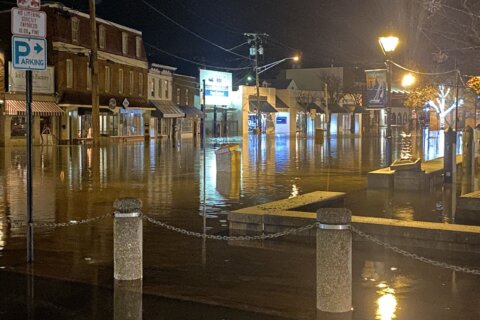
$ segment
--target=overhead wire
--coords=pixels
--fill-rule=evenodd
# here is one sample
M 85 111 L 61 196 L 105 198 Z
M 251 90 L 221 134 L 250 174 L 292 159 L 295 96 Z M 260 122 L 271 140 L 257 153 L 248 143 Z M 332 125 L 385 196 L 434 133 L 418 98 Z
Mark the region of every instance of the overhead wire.
M 251 60 L 251 58 L 237 53 L 217 44 L 203 37 L 197 33 L 184 26 L 168 16 L 158 9 L 145 0 L 142 0 L 142 2 L 167 20 L 174 24 L 183 30 L 208 43 L 215 47 L 216 47 L 224 51 L 237 56 L 243 58 L 247 60 Z

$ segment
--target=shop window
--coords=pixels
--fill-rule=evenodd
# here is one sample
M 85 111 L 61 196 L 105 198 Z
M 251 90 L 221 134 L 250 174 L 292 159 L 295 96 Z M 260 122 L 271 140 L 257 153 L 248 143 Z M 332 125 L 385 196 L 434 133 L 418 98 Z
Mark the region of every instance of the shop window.
M 11 137 L 18 137 L 22 136 L 22 137 L 26 136 L 27 132 L 26 119 L 26 117 L 20 116 L 13 116 L 11 120 Z
M 72 42 L 78 42 L 79 38 L 79 19 L 76 17 L 72 17 L 71 20 L 71 34 Z

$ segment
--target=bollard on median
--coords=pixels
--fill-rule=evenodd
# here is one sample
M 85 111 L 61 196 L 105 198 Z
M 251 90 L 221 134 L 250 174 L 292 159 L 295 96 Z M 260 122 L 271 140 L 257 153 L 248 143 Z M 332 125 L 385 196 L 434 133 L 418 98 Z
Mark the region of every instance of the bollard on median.
M 142 279 L 143 275 L 143 225 L 142 214 L 140 210 L 142 207 L 142 200 L 135 198 L 120 198 L 115 200 L 114 205 L 115 212 L 114 213 L 114 280 L 135 280 Z
M 317 211 L 317 221 L 319 225 L 317 230 L 316 241 L 317 290 L 317 311 L 332 313 L 344 313 L 351 312 L 352 308 L 352 254 L 351 211 L 344 208 L 322 208 Z

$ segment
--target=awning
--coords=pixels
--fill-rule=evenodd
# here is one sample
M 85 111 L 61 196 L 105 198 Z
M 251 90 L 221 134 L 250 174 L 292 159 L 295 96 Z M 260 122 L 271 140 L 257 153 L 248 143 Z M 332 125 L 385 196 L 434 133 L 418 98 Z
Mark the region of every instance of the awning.
M 160 118 L 183 118 L 185 117 L 185 113 L 177 106 L 171 101 L 163 101 L 160 100 L 156 101 L 150 101 L 150 102 L 156 109 L 157 110 L 152 111 L 152 116 Z
M 277 108 L 281 108 L 286 109 L 284 108 L 289 108 L 289 106 L 282 100 L 277 96 L 276 97 L 276 106 Z
M 33 101 L 32 104 L 32 111 L 33 115 L 48 116 L 59 116 L 63 114 L 63 111 L 59 108 L 57 104 L 53 102 Z M 21 100 L 5 100 L 5 106 L 4 115 L 26 115 L 26 102 Z
M 328 105 L 328 109 L 329 113 L 348 113 L 348 111 L 344 109 L 344 108 L 339 105 L 335 103 L 336 104 L 330 104 Z M 325 104 L 323 104 L 323 105 L 326 111 L 326 109 Z
M 353 112 L 356 113 L 369 113 L 369 112 L 365 107 L 361 106 L 356 106 Z
M 185 117 L 188 118 L 203 118 L 203 113 L 198 109 L 194 107 L 190 106 L 179 106 L 180 109 L 185 113 Z

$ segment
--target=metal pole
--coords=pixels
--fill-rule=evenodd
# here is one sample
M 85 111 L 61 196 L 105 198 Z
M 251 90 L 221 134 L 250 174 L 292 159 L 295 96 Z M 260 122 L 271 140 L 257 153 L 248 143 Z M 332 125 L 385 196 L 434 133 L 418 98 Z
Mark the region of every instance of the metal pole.
M 391 105 L 392 99 L 391 84 L 392 72 L 390 62 L 391 64 L 390 60 L 387 60 L 386 63 L 387 88 L 388 91 L 386 107 L 387 121 L 386 138 L 387 146 L 386 150 L 387 154 L 387 165 L 389 166 L 392 162 L 392 139 L 391 116 Z
M 325 99 L 325 103 L 326 109 L 325 107 L 326 121 L 327 122 L 326 129 L 327 137 L 331 136 L 330 135 L 330 116 L 328 100 L 328 85 L 326 82 L 324 88 Z M 315 123 L 315 120 L 314 121 Z
M 34 259 L 34 241 L 33 222 L 32 205 L 33 201 L 32 182 L 32 132 L 32 110 L 31 106 L 32 100 L 32 71 L 27 69 L 26 74 L 26 100 L 27 134 L 27 222 L 28 226 L 27 237 L 27 263 L 32 263 Z
M 457 140 L 456 142 L 458 135 L 457 133 L 458 129 L 458 109 L 459 91 L 459 72 L 460 71 L 456 70 L 456 92 L 455 111 L 455 133 L 456 137 L 455 140 L 457 145 Z
M 259 80 L 258 59 L 258 35 L 255 35 L 255 40 L 254 38 L 255 44 L 255 65 L 256 85 L 256 97 L 257 117 L 257 133 L 260 137 L 261 134 L 262 128 L 261 114 L 260 107 L 259 84 Z
M 203 125 L 202 139 L 203 151 L 203 229 L 204 235 L 206 232 L 206 155 L 205 134 L 205 125 Z M 205 89 L 205 80 L 203 80 L 203 118 L 205 122 L 206 112 Z

